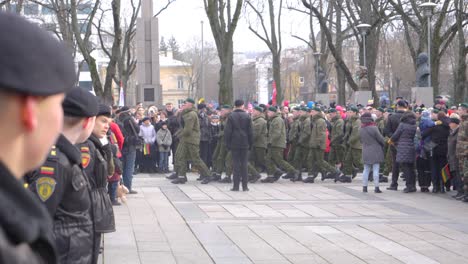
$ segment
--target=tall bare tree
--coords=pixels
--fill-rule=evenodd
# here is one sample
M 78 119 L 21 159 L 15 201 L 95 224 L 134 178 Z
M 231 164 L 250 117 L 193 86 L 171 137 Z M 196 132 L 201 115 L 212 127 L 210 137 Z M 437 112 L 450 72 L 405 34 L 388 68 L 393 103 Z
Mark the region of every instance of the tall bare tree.
M 205 11 L 208 17 L 215 42 L 221 64 L 219 80 L 219 103 L 222 104 L 231 103 L 233 100 L 233 86 L 232 82 L 233 68 L 233 37 L 241 12 L 243 0 L 235 0 L 234 12 L 232 9 L 231 0 L 204 0 Z
M 258 28 L 257 26 L 250 24 L 248 29 L 266 44 L 272 55 L 273 76 L 276 86 L 276 101 L 278 105 L 281 105 L 284 98 L 284 92 L 281 85 L 281 53 L 282 49 L 281 34 L 281 17 L 283 6 L 283 0 L 276 1 L 272 0 L 267 0 L 267 4 L 266 8 L 263 0 L 246 0 L 247 7 L 253 11 L 259 22 Z M 278 3 L 276 7 L 274 2 Z
M 457 66 L 455 74 L 454 89 L 454 98 L 455 103 L 460 103 L 468 100 L 468 93 L 467 89 L 468 85 L 467 76 L 467 64 L 468 46 L 466 42 L 465 31 L 467 28 L 463 25 L 464 21 L 468 20 L 468 4 L 461 0 L 455 0 L 456 18 L 456 22 L 458 34 L 458 53 Z

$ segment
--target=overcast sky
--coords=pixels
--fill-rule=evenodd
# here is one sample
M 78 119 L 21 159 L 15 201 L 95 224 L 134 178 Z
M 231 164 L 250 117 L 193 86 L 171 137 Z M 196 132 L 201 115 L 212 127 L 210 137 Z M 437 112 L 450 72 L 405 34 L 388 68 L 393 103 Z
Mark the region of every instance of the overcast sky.
M 204 9 L 203 0 L 176 0 L 172 5 L 159 16 L 159 24 L 160 36 L 164 36 L 166 40 L 172 35 L 176 38 L 180 46 L 184 46 L 187 42 L 201 38 L 201 21 L 204 20 L 204 35 L 205 41 L 214 42 L 208 20 Z M 308 17 L 294 11 L 283 10 L 282 31 L 283 45 L 283 49 L 290 47 L 305 46 L 304 42 L 291 37 L 291 33 L 299 35 L 304 38 L 308 38 L 309 32 Z M 246 16 L 243 12 L 234 35 L 234 51 L 264 51 L 268 50 L 265 43 L 253 34 L 248 28 L 248 20 Z M 167 0 L 154 0 L 154 5 L 155 13 L 160 7 Z

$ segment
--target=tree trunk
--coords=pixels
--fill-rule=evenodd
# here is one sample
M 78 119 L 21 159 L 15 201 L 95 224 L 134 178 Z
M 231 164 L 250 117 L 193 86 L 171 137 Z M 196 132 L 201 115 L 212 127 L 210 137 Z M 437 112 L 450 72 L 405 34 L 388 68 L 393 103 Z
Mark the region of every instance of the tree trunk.
M 277 93 L 276 98 L 276 102 L 278 106 L 281 106 L 284 98 L 284 92 L 281 85 L 281 81 L 280 56 L 279 54 L 275 54 L 273 53 L 273 78 L 276 84 L 276 91 Z
M 466 42 L 462 24 L 463 20 L 463 0 L 456 0 L 455 3 L 457 12 L 456 15 L 457 19 L 458 37 L 458 54 L 457 67 L 455 76 L 454 87 L 454 99 L 456 104 L 468 101 L 467 100 L 468 93 L 466 90 L 468 86 L 467 77 L 467 71 L 466 58 L 468 51 L 466 47 Z
M 225 47 L 223 52 L 219 54 L 220 61 L 221 63 L 219 81 L 219 104 L 232 104 L 233 100 L 233 47 L 232 49 L 233 42 L 231 38 L 230 44 Z

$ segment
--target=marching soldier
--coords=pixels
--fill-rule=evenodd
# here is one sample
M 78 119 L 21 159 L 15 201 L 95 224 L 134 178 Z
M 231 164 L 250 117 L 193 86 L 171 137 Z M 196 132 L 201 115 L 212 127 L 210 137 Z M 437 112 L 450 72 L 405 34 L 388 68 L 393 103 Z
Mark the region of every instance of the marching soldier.
M 200 134 L 200 126 L 196 108 L 194 107 L 195 101 L 191 98 L 186 98 L 181 115 L 182 115 L 182 128 L 175 135 L 179 140 L 179 144 L 176 153 L 176 171 L 178 178 L 173 180 L 172 183 L 177 184 L 184 184 L 187 180 L 186 171 L 187 173 L 187 162 L 190 161 L 198 170 L 203 178 L 207 178 L 211 176 L 211 173 L 204 162 L 201 159 L 199 154 Z
M 85 142 L 93 130 L 96 116 L 98 112 L 98 102 L 94 95 L 82 88 L 77 87 L 68 93 L 63 103 L 64 115 L 64 126 L 62 134 L 57 141 L 55 147 L 51 150 L 46 162 L 38 169 L 30 173 L 29 188 L 47 208 L 54 221 L 54 236 L 57 246 L 60 263 L 91 263 L 93 255 L 93 245 L 94 237 L 93 222 L 91 216 L 92 201 L 90 195 L 90 188 L 88 180 L 84 175 L 80 150 L 74 145 Z
M 253 148 L 250 153 L 250 157 L 251 163 L 259 172 L 265 167 L 265 159 L 267 147 L 267 137 L 268 135 L 267 122 L 264 117 L 263 108 L 259 107 L 255 107 L 252 114 L 253 116 Z M 258 180 L 258 177 L 256 177 L 250 180 L 254 182 Z
M 277 167 L 278 166 L 282 169 L 286 170 L 290 177 L 299 178 L 300 171 L 297 170 L 293 167 L 286 161 L 283 158 L 283 152 L 286 147 L 286 130 L 284 122 L 281 117 L 281 113 L 278 113 L 276 107 L 270 107 L 268 110 L 268 115 L 270 119 L 270 122 L 268 134 L 268 148 L 267 159 L 266 161 L 268 177 L 261 182 L 270 183 L 275 182 L 281 177 L 282 173 Z
M 300 130 L 297 147 L 292 165 L 301 172 L 303 167 L 307 167 L 306 163 L 308 154 L 310 149 L 309 144 L 311 132 L 311 120 L 309 114 L 310 110 L 306 107 L 302 107 L 300 110 L 300 119 L 299 117 L 300 125 L 299 130 Z M 292 181 L 299 180 L 303 180 L 300 173 L 298 179 L 293 178 Z
M 301 109 L 299 107 L 295 107 L 292 112 L 293 114 L 293 121 L 290 127 L 289 133 L 288 134 L 288 138 L 290 142 L 290 149 L 288 155 L 288 162 L 293 162 L 298 143 L 298 139 L 300 131 L 300 123 L 301 125 L 300 118 L 299 120 L 301 114 L 299 110 Z
M 359 132 L 361 124 L 361 122 L 358 114 L 359 110 L 355 107 L 351 106 L 347 112 L 348 121 L 346 125 L 345 141 L 347 148 L 344 164 L 344 170 L 343 172 L 346 176 L 351 175 L 351 178 L 356 178 L 357 172 L 363 169 L 363 165 L 361 160 L 362 156 L 362 146 L 360 140 L 360 136 Z M 352 180 L 348 178 L 341 177 L 340 181 L 350 182 Z
M 344 122 L 337 110 L 332 107 L 329 111 L 329 115 L 331 119 L 332 128 L 331 131 L 331 135 L 329 159 L 329 163 L 333 166 L 334 164 L 336 168 L 340 169 L 342 168 L 345 152 L 345 147 L 343 143 L 344 139 Z M 322 175 L 322 180 L 326 179 L 325 175 Z

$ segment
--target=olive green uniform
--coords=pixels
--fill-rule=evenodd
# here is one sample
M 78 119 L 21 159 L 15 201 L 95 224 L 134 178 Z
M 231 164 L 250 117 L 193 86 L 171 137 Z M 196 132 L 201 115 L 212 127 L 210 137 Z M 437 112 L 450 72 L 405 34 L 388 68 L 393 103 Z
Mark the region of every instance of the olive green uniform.
M 348 175 L 352 175 L 354 168 L 361 170 L 363 170 L 362 157 L 362 145 L 360 141 L 360 136 L 359 132 L 361 124 L 361 122 L 358 115 L 355 115 L 347 122 L 346 127 L 346 132 L 345 137 L 347 145 L 347 149 L 345 158 L 343 174 Z
M 264 169 L 266 164 L 265 159 L 268 141 L 268 133 L 267 122 L 262 114 L 261 115 L 253 118 L 253 148 L 250 154 L 250 160 L 252 165 L 259 170 Z
M 213 155 L 214 164 L 213 165 L 213 169 L 216 173 L 220 174 L 224 171 L 226 170 L 226 163 L 225 161 L 229 159 L 227 159 L 228 151 L 224 142 L 224 130 L 229 114 L 227 114 L 221 121 L 219 134 L 218 137 L 218 142 Z
M 294 118 L 289 131 L 288 138 L 290 142 L 290 149 L 288 155 L 288 162 L 293 162 L 298 143 L 298 139 L 300 131 L 300 126 L 301 122 L 299 118 L 299 116 L 298 116 Z
M 311 132 L 311 120 L 309 116 L 304 115 L 300 117 L 300 130 L 297 147 L 294 158 L 292 164 L 293 166 L 299 170 L 300 170 L 304 167 L 307 167 L 307 157 L 310 149 L 309 144 Z
M 324 160 L 324 152 L 326 148 L 327 125 L 322 113 L 318 113 L 311 117 L 312 126 L 311 130 L 311 134 L 309 143 L 310 149 L 308 155 L 308 166 L 309 175 L 316 175 L 319 171 L 323 176 L 327 173 L 335 172 L 337 170 Z
M 331 120 L 332 125 L 331 136 L 330 147 L 329 160 L 329 164 L 334 165 L 340 165 L 343 163 L 345 152 L 345 147 L 343 142 L 344 140 L 344 122 L 339 113 L 337 113 L 335 117 Z
M 456 155 L 459 160 L 460 168 L 460 174 L 463 179 L 464 187 L 465 197 L 464 201 L 468 201 L 468 114 L 466 114 L 461 117 L 462 121 L 459 127 L 457 139 Z
M 266 160 L 267 171 L 268 175 L 273 175 L 277 170 L 277 166 L 289 173 L 295 173 L 297 172 L 288 162 L 283 159 L 283 152 L 286 147 L 286 131 L 285 124 L 279 112 L 271 119 L 268 134 L 268 151 L 267 155 Z

